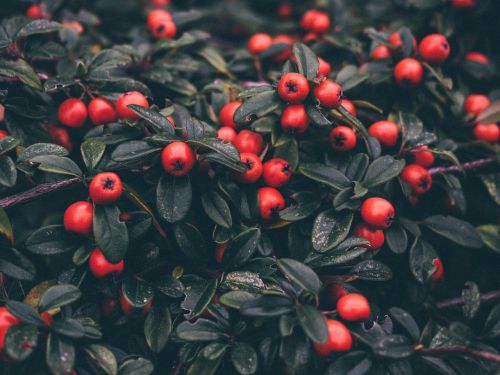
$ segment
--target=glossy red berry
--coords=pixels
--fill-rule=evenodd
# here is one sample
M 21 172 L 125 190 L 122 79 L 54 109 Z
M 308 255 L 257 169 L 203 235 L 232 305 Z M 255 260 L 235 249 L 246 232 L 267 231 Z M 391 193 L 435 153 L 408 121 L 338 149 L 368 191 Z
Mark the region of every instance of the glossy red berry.
M 194 165 L 196 160 L 195 155 L 193 151 L 189 145 L 185 143 L 180 141 L 176 141 L 171 143 L 164 148 L 161 155 L 161 160 L 164 170 L 172 175 L 177 176 L 181 176 L 185 175 L 190 172 Z
M 264 220 L 271 220 L 277 218 L 279 211 L 285 208 L 285 200 L 281 194 L 278 190 L 272 187 L 263 187 L 258 190 L 258 203 L 260 211 L 261 218 Z
M 257 33 L 253 35 L 250 38 L 247 43 L 247 48 L 250 54 L 256 55 L 266 50 L 271 46 L 273 42 L 272 38 L 269 34 L 263 33 Z
M 377 61 L 378 60 L 390 59 L 392 56 L 392 52 L 390 48 L 388 46 L 384 45 L 380 45 L 376 47 L 371 51 L 370 56 L 373 60 Z
M 396 82 L 402 86 L 411 87 L 416 86 L 420 84 L 423 78 L 423 66 L 419 61 L 412 58 L 405 58 L 396 64 L 393 75 Z
M 357 112 L 354 103 L 349 100 L 344 98 L 342 101 L 341 105 L 353 116 L 355 117 L 357 116 Z
M 432 284 L 434 287 L 436 283 L 444 279 L 444 269 L 442 261 L 438 258 L 434 258 L 432 262 L 435 268 L 435 270 L 431 276 L 430 278 Z
M 427 146 L 424 146 L 419 149 L 412 152 L 413 162 L 415 164 L 422 166 L 423 168 L 427 168 L 431 167 L 434 163 L 435 159 L 433 153 L 429 151 Z
M 3 352 L 5 348 L 5 337 L 10 327 L 21 323 L 19 319 L 14 316 L 6 307 L 0 307 L 0 352 Z
M 365 200 L 361 206 L 361 216 L 364 222 L 373 227 L 381 229 L 385 229 L 389 228 L 394 220 L 395 214 L 395 210 L 393 206 L 390 202 L 383 198 L 377 197 L 373 197 Z
M 303 102 L 307 97 L 310 91 L 309 84 L 306 78 L 301 74 L 292 72 L 284 75 L 280 78 L 278 85 L 278 93 L 281 99 L 286 102 L 292 104 L 299 104 Z
M 399 50 L 403 48 L 403 41 L 399 33 L 400 32 L 393 32 L 388 39 L 390 44 L 393 48 L 394 49 Z M 412 46 L 412 51 L 414 51 L 417 47 L 417 43 L 415 37 L 413 37 Z
M 223 126 L 217 130 L 217 137 L 220 139 L 230 142 L 234 144 L 235 140 L 236 140 L 237 134 L 234 128 L 229 126 Z
M 118 115 L 114 106 L 111 102 L 106 99 L 102 98 L 95 98 L 91 100 L 88 106 L 89 117 L 93 124 L 96 125 L 106 124 L 117 120 Z
M 277 158 L 273 158 L 263 164 L 263 179 L 266 185 L 273 187 L 280 187 L 287 184 L 291 178 L 292 174 L 291 166 L 285 159 Z
M 303 37 L 303 42 L 309 42 L 318 40 L 319 36 L 316 33 L 310 32 Z
M 356 293 L 352 293 L 344 296 L 339 299 L 337 303 L 337 311 L 339 315 L 343 320 L 350 321 L 361 321 L 368 320 L 370 317 L 371 311 L 369 303 L 367 299 L 363 295 Z
M 238 123 L 237 125 L 234 120 L 234 115 L 236 111 L 240 106 L 242 102 L 235 101 L 227 103 L 223 106 L 219 113 L 219 121 L 221 126 L 228 126 L 234 128 L 238 127 Z
M 452 6 L 457 9 L 465 9 L 474 8 L 476 5 L 476 0 L 452 0 Z
M 102 252 L 99 248 L 94 248 L 89 258 L 89 267 L 91 272 L 96 278 L 101 279 L 111 275 L 118 275 L 122 273 L 124 268 L 124 261 L 122 260 L 115 264 L 108 261 Z
M 101 309 L 102 314 L 106 317 L 110 317 L 113 313 L 114 312 L 117 305 L 117 303 L 115 299 L 108 297 L 102 300 Z
M 393 122 L 384 120 L 373 123 L 368 129 L 369 135 L 377 139 L 383 147 L 388 148 L 394 147 L 398 139 L 399 131 L 398 125 Z
M 224 244 L 218 244 L 216 248 L 215 255 L 215 259 L 218 264 L 222 264 L 222 261 L 225 250 L 227 246 L 227 243 L 222 243 Z
M 87 108 L 85 104 L 82 100 L 74 98 L 70 98 L 63 101 L 60 105 L 58 109 L 58 119 L 60 123 L 69 127 L 75 128 L 79 128 L 83 126 L 88 114 Z
M 304 105 L 298 104 L 300 105 L 290 105 L 284 108 L 280 119 L 281 127 L 285 132 L 302 134 L 306 131 L 309 125 L 309 119 Z
M 490 99 L 486 96 L 481 94 L 471 94 L 467 96 L 464 102 L 464 109 L 467 114 L 475 116 L 479 115 L 482 111 L 489 107 L 491 103 Z
M 317 34 L 324 34 L 330 31 L 331 25 L 330 18 L 328 14 L 324 12 L 318 12 L 315 17 L 314 17 L 312 22 L 310 28 L 311 31 Z
M 328 78 L 331 72 L 331 65 L 326 61 L 320 57 L 318 57 L 319 64 L 317 76 L 316 78 Z
M 84 236 L 88 236 L 92 233 L 93 225 L 93 205 L 86 201 L 79 201 L 72 204 L 66 208 L 63 219 L 64 227 L 66 231 L 77 233 Z
M 45 10 L 43 4 L 34 4 L 30 6 L 29 6 L 26 11 L 26 15 L 28 18 L 35 19 L 41 19 L 48 18 L 48 15 Z
M 276 54 L 272 56 L 273 61 L 278 62 L 283 62 L 290 58 L 292 56 L 292 52 L 294 41 L 294 39 L 287 35 L 277 35 L 273 40 L 273 45 L 278 44 L 284 44 L 288 45 L 288 47 Z
M 311 30 L 313 22 L 316 17 L 320 12 L 314 9 L 309 9 L 311 10 L 306 11 L 303 15 L 300 22 L 300 26 L 305 30 Z
M 385 239 L 383 230 L 374 228 L 364 223 L 358 223 L 353 231 L 353 235 L 364 239 L 370 242 L 370 244 L 367 248 L 370 250 L 376 250 L 382 247 L 384 243 Z
M 140 318 L 146 316 L 149 311 L 151 310 L 152 306 L 152 302 L 147 303 L 147 304 L 142 307 L 134 307 L 131 302 L 127 299 L 127 297 L 122 294 L 121 293 L 119 301 L 121 309 L 126 316 L 130 318 Z
M 491 143 L 497 143 L 500 137 L 500 130 L 499 126 L 495 123 L 489 124 L 476 124 L 473 129 L 473 132 L 475 139 L 486 142 Z
M 95 204 L 109 204 L 114 202 L 119 199 L 122 193 L 123 189 L 122 182 L 120 178 L 116 173 L 112 172 L 104 172 L 98 174 L 94 176 L 89 186 L 89 195 L 92 200 Z
M 261 135 L 255 132 L 248 130 L 241 130 L 238 134 L 233 144 L 240 153 L 251 153 L 259 155 L 262 150 L 263 144 L 263 139 Z
M 116 103 L 116 109 L 120 118 L 134 120 L 140 118 L 137 114 L 127 107 L 127 106 L 132 104 L 144 107 L 149 109 L 149 103 L 147 99 L 141 92 L 136 91 L 132 91 L 124 94 L 119 97 Z
M 5 130 L 0 130 L 0 139 L 2 139 L 10 135 L 9 134 L 6 130 Z
M 157 26 L 159 22 L 166 21 L 172 21 L 172 17 L 170 13 L 167 11 L 163 9 L 155 9 L 148 13 L 147 20 L 147 24 L 149 29 L 152 30 Z
M 410 186 L 414 194 L 420 195 L 430 190 L 432 186 L 432 177 L 428 171 L 420 165 L 414 164 L 409 165 L 405 166 L 400 176 L 401 179 Z
M 326 343 L 321 344 L 317 343 L 314 343 L 314 348 L 317 353 L 322 356 L 328 356 L 333 353 L 338 352 L 347 352 L 351 350 L 353 341 L 351 334 L 348 329 L 344 324 L 339 321 L 329 319 L 327 321 L 328 337 Z
M 160 20 L 151 31 L 152 35 L 155 39 L 170 39 L 176 36 L 177 30 L 176 24 L 172 21 L 168 20 Z
M 442 63 L 449 57 L 451 50 L 450 46 L 445 36 L 441 34 L 430 34 L 425 37 L 420 43 L 418 48 L 420 56 L 426 61 L 430 63 L 434 63 L 438 64 Z
M 343 96 L 342 87 L 338 84 L 330 80 L 325 80 L 314 88 L 314 94 L 315 98 L 319 101 L 320 105 L 325 108 L 337 108 L 341 105 L 342 101 L 342 94 Z
M 66 148 L 67 150 L 71 152 L 73 148 L 73 145 L 69 134 L 67 130 L 64 128 L 56 126 L 57 125 L 47 124 L 46 128 L 54 143 L 55 143 Z
M 355 148 L 357 139 L 356 140 L 356 135 L 354 131 L 350 127 L 344 126 L 339 126 L 332 129 L 329 134 L 329 139 L 332 149 L 338 152 L 344 152 L 349 151 Z
M 256 154 L 250 153 L 240 153 L 240 159 L 241 163 L 245 166 L 246 170 L 244 173 L 237 174 L 237 178 L 239 182 L 246 183 L 253 183 L 259 180 L 261 176 L 263 171 L 263 167 L 262 163 L 260 159 Z
M 52 316 L 49 312 L 45 311 L 43 311 L 40 315 L 40 316 L 44 322 L 46 326 L 50 326 L 53 324 L 54 320 Z
M 489 64 L 489 60 L 487 56 L 482 53 L 478 52 L 469 52 L 464 56 L 465 61 L 469 61 L 481 64 L 487 65 Z

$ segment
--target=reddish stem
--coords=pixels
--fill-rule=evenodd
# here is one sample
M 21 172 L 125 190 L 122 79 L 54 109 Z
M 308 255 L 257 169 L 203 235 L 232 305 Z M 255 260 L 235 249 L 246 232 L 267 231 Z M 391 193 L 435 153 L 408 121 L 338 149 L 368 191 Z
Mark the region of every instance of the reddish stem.
M 492 164 L 497 162 L 497 156 L 489 156 L 491 157 L 476 160 L 474 161 L 464 163 L 459 166 L 437 167 L 429 169 L 429 173 L 432 175 L 439 173 L 443 173 L 457 171 L 473 170 L 484 166 Z
M 436 306 L 438 309 L 443 309 L 450 308 L 450 307 L 463 305 L 465 302 L 463 298 L 464 297 L 458 297 L 454 298 L 448 299 L 437 303 Z M 482 303 L 483 302 L 488 302 L 500 299 L 500 290 L 496 290 L 498 291 L 492 291 L 484 293 L 482 293 L 480 297 Z

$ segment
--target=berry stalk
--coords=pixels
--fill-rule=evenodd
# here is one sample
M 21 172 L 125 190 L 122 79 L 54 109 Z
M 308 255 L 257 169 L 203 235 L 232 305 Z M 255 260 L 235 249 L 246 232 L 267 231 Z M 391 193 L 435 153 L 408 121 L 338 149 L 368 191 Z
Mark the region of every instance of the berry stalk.
M 432 175 L 436 174 L 457 171 L 461 171 L 472 170 L 486 166 L 497 162 L 497 156 L 489 156 L 491 157 L 479 159 L 474 161 L 464 163 L 459 166 L 437 167 L 429 169 L 429 173 Z

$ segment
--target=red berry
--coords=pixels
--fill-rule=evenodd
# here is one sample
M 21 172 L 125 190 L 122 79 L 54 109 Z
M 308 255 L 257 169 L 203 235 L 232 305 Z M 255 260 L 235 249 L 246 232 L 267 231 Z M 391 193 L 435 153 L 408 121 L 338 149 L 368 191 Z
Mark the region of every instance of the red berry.
M 272 187 L 263 187 L 258 190 L 258 203 L 260 211 L 261 218 L 265 220 L 271 220 L 277 218 L 279 211 L 285 208 L 285 200 L 281 194 L 278 190 Z
M 489 60 L 487 56 L 482 53 L 478 52 L 470 52 L 466 54 L 464 58 L 466 61 L 470 61 L 475 62 L 481 64 L 487 65 L 489 64 Z
M 425 168 L 427 168 L 431 167 L 434 163 L 435 159 L 433 153 L 429 151 L 427 146 L 423 146 L 418 150 L 412 152 L 413 160 L 414 164 L 417 164 Z
M 103 172 L 105 173 L 100 173 L 94 176 L 89 186 L 89 195 L 92 200 L 95 204 L 107 204 L 112 203 L 119 199 L 122 193 L 123 188 L 121 179 L 116 173 L 112 172 Z
M 346 290 L 342 285 L 338 284 L 330 284 L 328 288 L 328 297 L 329 301 L 332 305 L 336 305 L 337 301 L 342 297 L 348 294 Z
M 389 148 L 394 147 L 398 139 L 399 129 L 398 125 L 390 121 L 384 120 L 373 123 L 368 129 L 369 135 L 377 139 L 383 147 Z
M 422 82 L 423 76 L 423 68 L 422 64 L 418 61 L 412 58 L 405 58 L 396 64 L 394 71 L 394 78 L 398 84 L 409 87 L 416 86 Z
M 420 165 L 414 164 L 409 165 L 405 166 L 400 176 L 401 179 L 410 186 L 414 194 L 420 195 L 430 190 L 432 186 L 432 177 L 428 171 Z
M 476 3 L 476 0 L 452 0 L 452 5 L 454 8 L 461 9 L 466 9 L 475 7 Z
M 172 21 L 166 20 L 162 20 L 157 23 L 151 31 L 152 34 L 155 39 L 162 39 L 166 38 L 169 39 L 173 38 L 176 34 L 177 33 L 177 29 L 176 24 Z
M 68 132 L 65 128 L 59 127 L 55 125 L 47 124 L 46 128 L 54 143 L 55 143 L 66 148 L 67 150 L 71 152 L 73 148 L 73 144 L 72 144 L 70 136 Z
M 362 295 L 357 293 L 352 293 L 344 296 L 339 299 L 337 303 L 337 311 L 340 317 L 345 320 L 350 321 L 356 321 L 369 320 L 371 311 L 369 303 L 367 299 Z
M 376 250 L 382 247 L 384 243 L 385 239 L 384 232 L 380 229 L 373 228 L 363 223 L 358 223 L 353 231 L 353 235 L 364 239 L 370 242 L 370 244 L 368 247 L 369 250 Z
M 92 232 L 93 224 L 93 205 L 86 201 L 79 201 L 72 204 L 66 208 L 63 219 L 64 226 L 66 231 L 77 233 L 85 236 L 89 236 Z
M 150 0 L 150 5 L 154 7 L 164 7 L 170 5 L 171 1 L 172 0 Z
M 46 326 L 50 326 L 53 324 L 54 320 L 52 316 L 49 312 L 45 311 L 43 311 L 40 315 L 40 316 L 46 325 Z
M 219 117 L 220 125 L 223 126 L 228 126 L 233 128 L 237 128 L 238 126 L 239 125 L 234 122 L 234 115 L 236 111 L 240 106 L 242 102 L 235 101 L 227 103 L 223 106 L 219 113 Z
M 320 12 L 314 9 L 313 9 L 306 11 L 303 15 L 300 22 L 300 26 L 305 30 L 311 30 L 314 20 Z
M 106 317 L 110 317 L 113 313 L 116 307 L 117 303 L 115 299 L 108 297 L 109 298 L 105 298 L 102 302 L 101 307 L 102 314 Z
M 196 160 L 195 155 L 193 151 L 190 146 L 185 143 L 180 141 L 176 141 L 171 143 L 164 148 L 161 155 L 161 159 L 162 165 L 165 170 L 172 175 L 177 176 L 181 176 L 185 175 L 190 172 L 194 165 Z
M 245 166 L 247 170 L 243 173 L 237 174 L 237 178 L 239 182 L 246 183 L 253 183 L 259 180 L 262 174 L 263 168 L 262 163 L 260 159 L 256 154 L 250 153 L 240 153 L 240 159 L 241 163 Z
M 331 65 L 326 61 L 320 57 L 318 57 L 319 64 L 317 77 L 315 78 L 328 78 L 331 72 Z
M 230 142 L 234 144 L 235 140 L 236 140 L 237 134 L 233 127 L 227 126 L 223 126 L 217 130 L 217 137 L 220 139 Z
M 479 115 L 482 111 L 486 109 L 491 103 L 490 99 L 487 96 L 479 94 L 471 94 L 467 96 L 464 102 L 464 109 L 466 113 L 475 116 Z
M 314 41 L 315 41 L 320 37 L 317 34 L 310 32 L 304 36 L 302 40 L 305 42 Z
M 351 115 L 355 117 L 357 116 L 357 112 L 355 106 L 350 100 L 346 99 L 342 99 L 342 103 L 341 104 Z
M 322 34 L 326 33 L 330 31 L 331 25 L 330 18 L 328 14 L 324 12 L 318 12 L 315 17 L 314 17 L 312 22 L 310 28 L 311 31 L 317 34 Z
M 307 97 L 310 91 L 309 84 L 306 78 L 302 75 L 298 73 L 287 73 L 280 78 L 278 85 L 278 93 L 281 99 L 286 102 L 292 104 L 299 104 L 303 102 Z
M 255 55 L 256 55 L 266 50 L 272 45 L 273 41 L 270 35 L 269 35 L 265 33 L 257 33 L 253 35 L 250 38 L 247 43 L 247 48 L 250 54 Z
M 361 216 L 364 222 L 376 228 L 383 229 L 389 228 L 394 220 L 395 214 L 395 210 L 393 206 L 390 202 L 383 198 L 377 197 L 373 197 L 365 200 L 361 206 Z
M 48 18 L 48 15 L 45 10 L 43 4 L 34 4 L 29 7 L 28 7 L 26 11 L 26 15 L 28 18 L 37 19 L 41 19 Z
M 261 135 L 252 131 L 248 130 L 241 130 L 238 134 L 233 144 L 240 153 L 251 153 L 259 155 L 262 150 L 263 144 L 263 139 Z
M 294 42 L 293 38 L 287 35 L 277 35 L 273 40 L 273 45 L 276 44 L 287 44 L 288 46 L 287 48 L 276 54 L 272 57 L 273 61 L 279 62 L 283 62 L 290 58 L 292 55 L 292 50 Z
M 372 50 L 370 54 L 371 58 L 376 61 L 379 60 L 388 59 L 392 57 L 392 53 L 390 48 L 388 46 L 384 45 L 379 45 Z
M 306 131 L 309 125 L 309 119 L 304 105 L 298 104 L 300 105 L 290 105 L 284 108 L 281 117 L 280 121 L 282 129 L 286 132 L 302 134 Z
M 436 283 L 440 281 L 444 278 L 444 269 L 442 261 L 438 258 L 434 258 L 432 262 L 436 269 L 430 277 L 432 285 L 435 286 Z
M 106 99 L 102 98 L 95 98 L 91 100 L 88 106 L 88 111 L 90 119 L 94 125 L 106 124 L 112 122 L 116 121 L 118 116 L 116 110 L 114 106 L 111 102 Z
M 473 129 L 474 137 L 478 140 L 490 143 L 495 143 L 499 141 L 500 135 L 500 130 L 499 126 L 495 123 L 489 124 L 476 124 Z
M 118 275 L 122 273 L 124 268 L 124 261 L 122 260 L 115 264 L 108 261 L 100 249 L 96 247 L 92 252 L 89 259 L 89 266 L 90 270 L 95 277 L 99 279 L 104 278 L 110 275 Z
M 349 151 L 355 148 L 357 139 L 356 140 L 356 135 L 354 131 L 350 127 L 344 126 L 339 126 L 332 129 L 329 134 L 329 139 L 332 149 L 338 152 L 344 152 Z
M 439 64 L 444 62 L 449 56 L 451 51 L 450 46 L 445 36 L 441 34 L 430 34 L 425 37 L 419 44 L 419 53 L 422 58 L 427 62 Z
M 9 134 L 6 130 L 5 130 L 0 130 L 0 139 L 2 139 L 10 135 Z
M 83 25 L 80 22 L 72 20 L 63 20 L 62 23 L 65 28 L 71 29 L 77 33 L 78 34 L 79 34 L 83 33 L 84 29 Z
M 351 335 L 349 331 L 345 325 L 339 321 L 331 319 L 327 320 L 328 336 L 326 343 L 321 344 L 317 343 L 313 344 L 315 350 L 319 355 L 324 356 L 328 356 L 332 353 L 337 352 L 345 352 L 349 351 L 352 347 L 353 340 Z
M 399 49 L 400 51 L 403 47 L 403 40 L 402 40 L 400 35 L 399 32 L 395 32 L 391 34 L 389 38 L 389 42 L 394 49 Z M 417 45 L 416 40 L 413 36 L 412 51 L 416 49 Z
M 277 158 L 273 158 L 263 164 L 263 179 L 266 185 L 273 187 L 279 187 L 287 184 L 291 178 L 292 174 L 291 168 L 289 164 L 285 159 Z
M 120 306 L 124 314 L 128 317 L 133 318 L 137 318 L 144 317 L 151 310 L 152 306 L 152 302 L 150 302 L 145 305 L 141 308 L 137 308 L 133 306 L 131 302 L 122 294 L 121 293 L 119 303 L 120 301 Z
M 227 243 L 225 243 L 217 245 L 215 253 L 215 257 L 216 261 L 218 264 L 222 264 L 222 261 L 225 250 L 227 246 Z
M 343 96 L 342 87 L 338 84 L 330 80 L 325 80 L 314 88 L 314 94 L 315 98 L 319 101 L 320 105 L 325 108 L 337 108 L 341 105 L 342 101 L 342 94 Z
M 0 352 L 3 352 L 5 348 L 5 337 L 8 331 L 11 326 L 21 324 L 20 320 L 13 315 L 6 307 L 0 307 Z
M 58 119 L 60 123 L 69 127 L 76 128 L 82 127 L 87 117 L 88 112 L 86 106 L 82 100 L 74 98 L 70 98 L 63 101 L 60 105 L 58 109 Z
M 148 28 L 153 31 L 158 24 L 158 23 L 164 21 L 172 21 L 172 18 L 171 14 L 167 11 L 163 9 L 154 9 L 148 14 L 147 18 L 147 22 Z
M 137 114 L 126 106 L 133 104 L 147 108 L 149 108 L 149 103 L 146 97 L 141 93 L 137 91 L 132 91 L 124 94 L 120 96 L 116 102 L 116 109 L 120 118 L 134 120 L 140 118 Z

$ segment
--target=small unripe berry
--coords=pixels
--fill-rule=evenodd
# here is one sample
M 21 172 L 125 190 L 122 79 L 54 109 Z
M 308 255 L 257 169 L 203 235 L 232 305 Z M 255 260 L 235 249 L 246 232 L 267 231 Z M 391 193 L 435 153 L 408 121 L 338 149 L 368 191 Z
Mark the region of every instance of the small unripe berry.
M 328 14 L 324 12 L 318 12 L 315 17 L 314 17 L 312 22 L 310 28 L 311 31 L 317 34 L 324 34 L 330 31 L 331 25 L 330 18 Z
M 370 54 L 371 58 L 376 61 L 379 60 L 389 59 L 392 57 L 392 53 L 390 48 L 388 46 L 384 45 L 379 45 L 372 50 Z
M 176 36 L 177 30 L 176 24 L 172 21 L 164 20 L 163 21 L 159 21 L 151 31 L 152 34 L 155 39 L 170 39 Z
M 432 152 L 428 151 L 428 147 L 427 146 L 423 146 L 418 150 L 413 151 L 412 154 L 413 159 L 413 163 L 421 166 L 424 168 L 428 168 L 432 166 L 434 163 L 435 158 Z
M 311 30 L 314 20 L 320 12 L 314 9 L 309 9 L 311 10 L 306 11 L 303 15 L 300 22 L 300 26 L 305 30 Z

